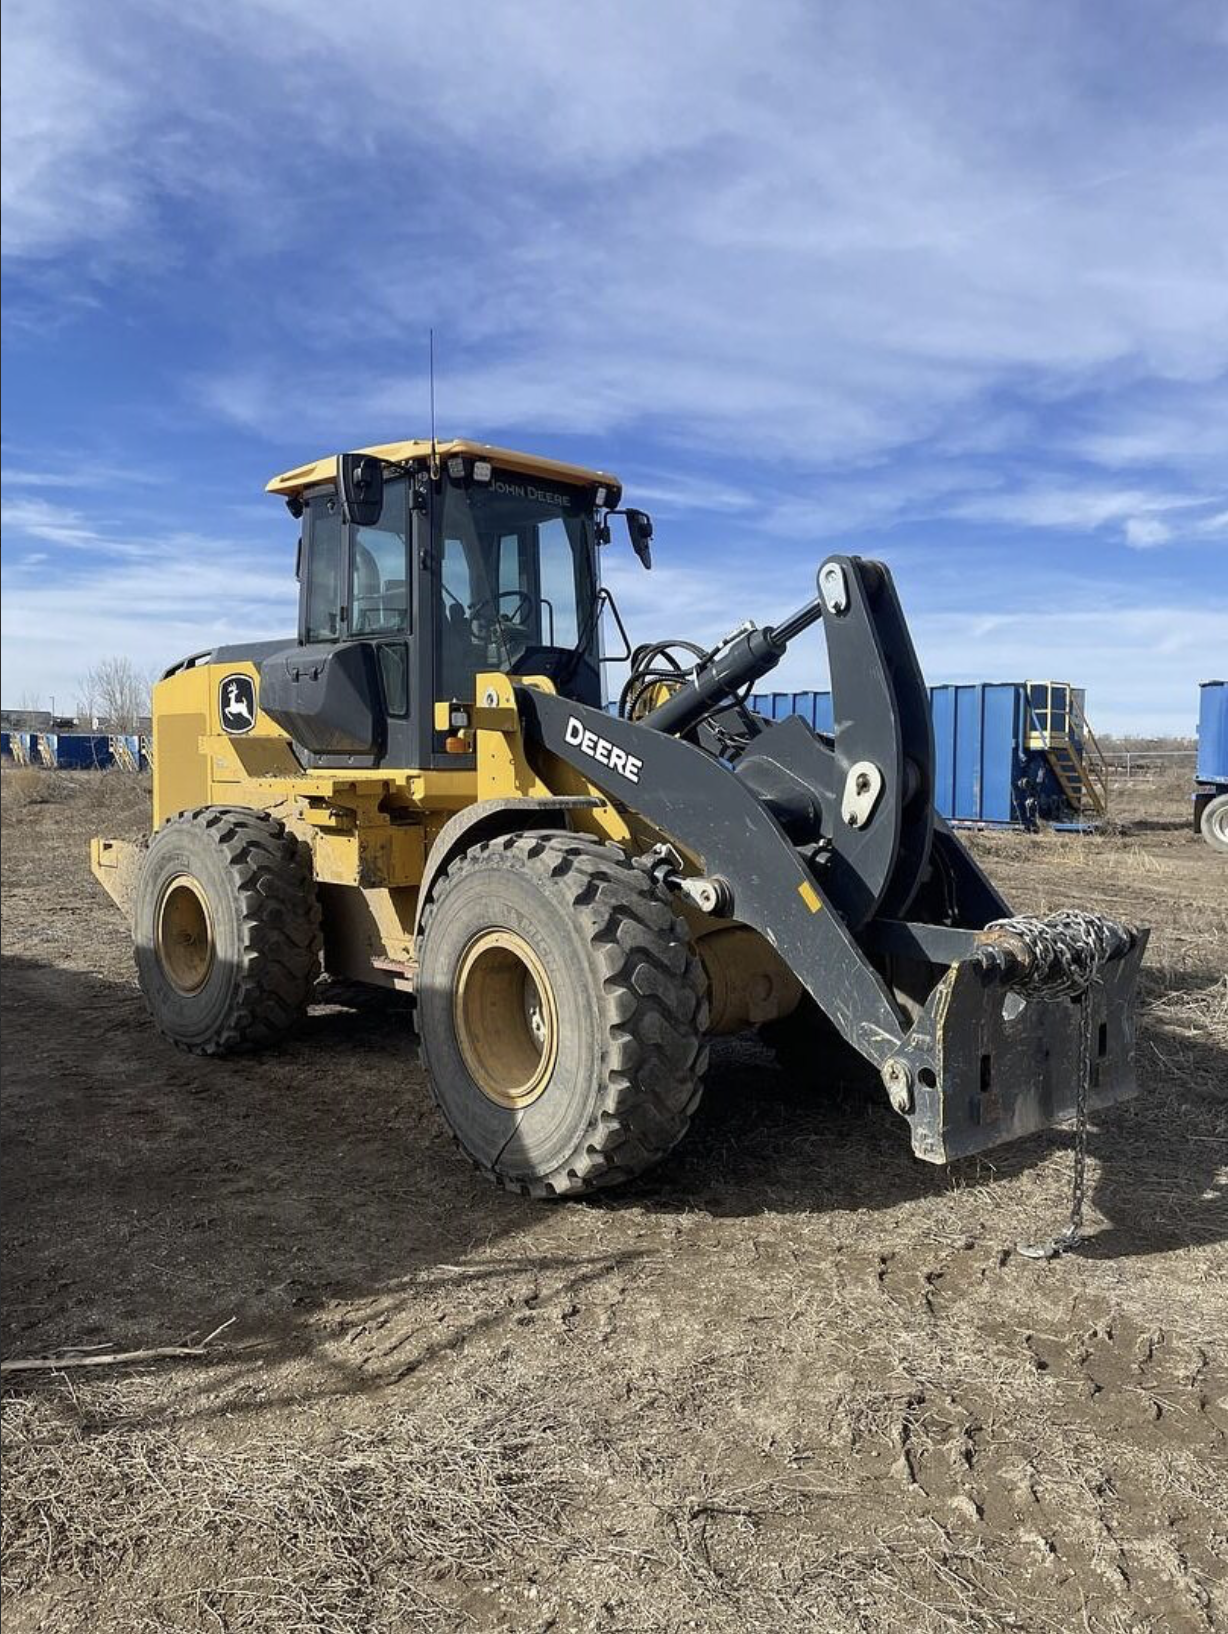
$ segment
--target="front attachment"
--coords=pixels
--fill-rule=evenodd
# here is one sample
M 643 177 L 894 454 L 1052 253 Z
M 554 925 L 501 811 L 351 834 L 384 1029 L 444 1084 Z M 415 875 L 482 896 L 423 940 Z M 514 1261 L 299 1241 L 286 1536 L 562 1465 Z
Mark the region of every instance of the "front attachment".
M 943 1163 L 987 1149 L 1069 1119 L 1076 1114 L 1080 1076 L 1087 1073 L 1089 1111 L 1103 1108 L 1135 1095 L 1135 991 L 1148 933 L 1144 928 L 1098 967 L 1094 981 L 1080 994 L 1044 998 L 1006 980 L 1000 965 L 969 960 L 953 964 L 932 992 L 898 1056 L 900 1089 L 893 1091 L 890 1062 L 883 1073 L 894 1103 L 908 1117 L 914 1154 L 928 1162 Z

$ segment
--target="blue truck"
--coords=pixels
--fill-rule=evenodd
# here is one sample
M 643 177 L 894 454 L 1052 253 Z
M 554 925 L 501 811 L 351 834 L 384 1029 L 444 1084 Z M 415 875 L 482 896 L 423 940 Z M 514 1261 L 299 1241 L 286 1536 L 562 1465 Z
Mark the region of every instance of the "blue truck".
M 1212 680 L 1201 683 L 1197 757 L 1194 792 L 1194 826 L 1213 849 L 1228 853 L 1228 681 Z

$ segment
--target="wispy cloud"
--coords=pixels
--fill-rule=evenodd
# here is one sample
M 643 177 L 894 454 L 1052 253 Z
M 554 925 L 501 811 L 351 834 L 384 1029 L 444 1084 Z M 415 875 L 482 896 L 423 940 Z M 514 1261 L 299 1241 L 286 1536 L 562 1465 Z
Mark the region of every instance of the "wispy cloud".
M 141 487 L 155 487 L 166 481 L 165 473 L 139 466 L 84 459 L 59 468 L 35 468 L 7 465 L 0 471 L 0 484 L 7 489 L 60 490 L 83 491 L 103 489 L 111 491 L 119 484 Z
M 144 672 L 160 669 L 189 652 L 225 642 L 282 635 L 292 641 L 295 624 L 294 582 L 284 559 L 255 557 L 250 545 L 236 540 L 172 538 L 147 545 L 139 561 L 96 557 L 84 569 L 68 574 L 48 570 L 49 557 L 35 553 L 14 564 L 6 563 L 4 597 L 0 607 L 6 674 L 30 677 L 27 687 L 68 699 L 84 671 L 100 656 L 126 653 Z
M 999 521 L 1030 528 L 1082 533 L 1119 523 L 1125 543 L 1138 549 L 1169 543 L 1179 537 L 1184 540 L 1213 539 L 1223 532 L 1222 500 L 1194 493 L 1107 486 L 1094 480 L 1077 483 L 1031 481 L 1020 487 L 959 499 L 950 504 L 949 514 L 971 520 Z
M 0 505 L 0 525 L 31 538 L 77 549 L 97 548 L 102 537 L 79 510 L 38 499 L 19 499 L 11 501 L 6 499 Z
M 1031 570 L 1049 574 L 1073 551 L 1103 551 L 1102 581 L 1135 574 L 1138 606 L 1165 603 L 1196 606 L 1218 569 L 1228 451 L 1228 134 L 1223 93 L 1228 48 L 1218 7 L 1193 0 L 1158 17 L 1145 0 L 1052 13 L 1023 0 L 984 6 L 783 2 L 754 15 L 733 0 L 663 8 L 643 0 L 461 5 L 444 29 L 425 1 L 223 0 L 191 11 L 138 0 L 14 0 L 4 14 L 6 321 L 16 324 L 9 398 L 38 423 L 5 477 L 18 562 L 40 545 L 112 556 L 164 549 L 166 517 L 132 515 L 133 467 L 164 476 L 190 526 L 206 537 L 258 526 L 241 512 L 194 514 L 220 471 L 239 505 L 269 471 L 321 452 L 421 430 L 426 419 L 425 328 L 437 329 L 441 428 L 528 444 L 617 469 L 665 522 L 655 586 L 713 633 L 747 602 L 778 610 L 814 570 L 802 557 L 837 541 L 956 574 L 991 544 L 998 591 L 969 612 L 961 640 L 997 638 Z M 94 494 L 62 455 L 74 443 L 94 448 Z M 40 365 L 54 351 L 61 388 L 53 403 Z M 225 618 L 222 595 L 192 617 Z

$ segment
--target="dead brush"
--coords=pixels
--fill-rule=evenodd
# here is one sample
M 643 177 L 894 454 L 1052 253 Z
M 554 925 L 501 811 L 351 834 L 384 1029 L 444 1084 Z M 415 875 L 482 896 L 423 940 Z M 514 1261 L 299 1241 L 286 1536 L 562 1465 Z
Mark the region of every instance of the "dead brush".
M 20 766 L 5 764 L 0 775 L 0 802 L 6 819 L 18 815 L 33 806 L 59 804 L 73 798 L 75 791 L 72 781 L 64 774 L 38 766 Z
M 150 1427 L 142 1421 L 143 1384 L 139 1378 L 99 1389 L 57 1383 L 38 1393 L 9 1395 L 4 1404 L 3 1559 L 5 1593 L 31 1590 L 58 1577 L 103 1582 L 119 1570 L 139 1570 L 143 1551 L 152 1539 L 184 1561 L 183 1588 L 161 1593 L 158 1617 L 136 1625 L 163 1630 L 205 1626 L 262 1631 L 301 1627 L 348 1634 L 400 1616 L 422 1626 L 454 1626 L 430 1586 L 447 1578 L 482 1579 L 523 1550 L 549 1550 L 575 1479 L 574 1424 L 565 1445 L 547 1411 L 522 1409 L 481 1391 L 443 1412 L 389 1411 L 376 1429 L 340 1430 L 323 1444 L 269 1437 L 226 1451 L 201 1451 L 176 1427 Z M 210 1580 L 201 1581 L 200 1561 L 208 1559 Z
M 7 824 L 28 824 L 37 828 L 49 820 L 66 827 L 69 833 L 91 834 L 100 823 L 136 833 L 148 825 L 151 784 L 150 773 L 132 773 L 120 769 L 65 771 L 38 766 L 14 766 L 6 763 L 0 773 L 0 809 Z

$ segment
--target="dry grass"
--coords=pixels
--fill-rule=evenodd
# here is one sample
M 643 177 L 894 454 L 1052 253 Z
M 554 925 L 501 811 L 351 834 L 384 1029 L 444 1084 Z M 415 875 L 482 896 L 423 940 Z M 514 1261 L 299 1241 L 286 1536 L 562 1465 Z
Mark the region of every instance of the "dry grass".
M 376 1429 L 341 1429 L 316 1445 L 261 1437 L 233 1450 L 196 1445 L 174 1426 L 144 1423 L 152 1387 L 138 1375 L 110 1386 L 55 1384 L 36 1394 L 12 1395 L 4 1403 L 3 1587 L 10 1594 L 72 1579 L 103 1584 L 136 1565 L 155 1538 L 161 1563 L 155 1605 L 132 1617 L 131 1627 L 160 1631 L 207 1625 L 252 1631 L 319 1630 L 334 1634 L 379 1626 L 451 1627 L 457 1612 L 437 1586 L 445 1579 L 488 1580 L 524 1550 L 550 1551 L 565 1503 L 575 1492 L 575 1445 L 564 1448 L 549 1414 L 478 1392 L 430 1417 L 389 1411 Z
M 0 763 L 0 811 L 6 824 L 66 819 L 71 825 L 92 831 L 118 818 L 125 826 L 135 825 L 135 831 L 148 828 L 151 779 L 148 773 L 135 774 L 118 769 L 83 771 L 64 771 L 35 766 L 16 766 L 6 761 Z
M 1154 926 L 1142 993 L 1139 1057 L 1145 1093 L 1092 1131 L 1089 1252 L 1045 1266 L 1019 1259 L 1011 1245 L 1059 1223 L 1070 1182 L 1068 1135 L 1041 1136 L 944 1173 L 912 1162 L 889 1113 L 841 1111 L 810 1084 L 785 1083 L 751 1046 L 718 1051 L 709 1097 L 689 1141 L 656 1177 L 591 1207 L 541 1209 L 494 1195 L 449 1156 L 394 1018 L 334 1018 L 287 1051 L 237 1065 L 191 1062 L 152 1042 L 126 987 L 127 950 L 84 867 L 87 834 L 138 830 L 147 793 L 135 778 L 69 775 L 50 801 L 28 798 L 4 774 L 6 935 L 30 991 L 7 1079 L 23 1209 L 11 1222 L 10 1342 L 22 1349 L 96 1336 L 174 1340 L 191 1320 L 240 1312 L 241 1346 L 203 1361 L 14 1390 L 4 1402 L 3 1570 L 10 1634 L 249 1634 L 474 1629 L 486 1634 L 785 1634 L 1213 1634 L 1228 1615 L 1224 1376 L 1228 1016 L 1228 874 L 1188 833 L 1188 786 L 1134 787 L 1105 837 L 975 835 L 970 842 L 1020 911 L 1084 904 Z
M 31 806 L 61 804 L 76 797 L 78 790 L 74 780 L 64 773 L 33 766 L 16 766 L 6 761 L 0 764 L 0 803 L 6 818 L 20 814 Z

